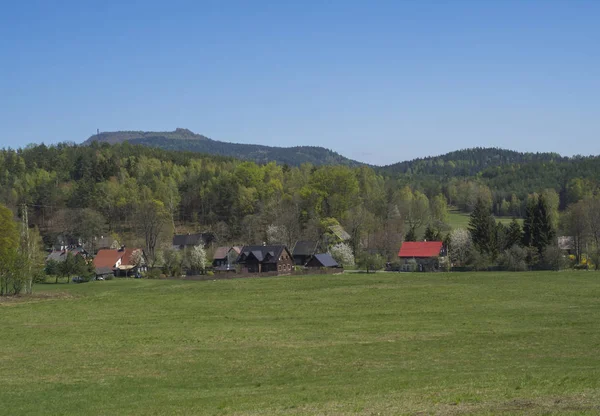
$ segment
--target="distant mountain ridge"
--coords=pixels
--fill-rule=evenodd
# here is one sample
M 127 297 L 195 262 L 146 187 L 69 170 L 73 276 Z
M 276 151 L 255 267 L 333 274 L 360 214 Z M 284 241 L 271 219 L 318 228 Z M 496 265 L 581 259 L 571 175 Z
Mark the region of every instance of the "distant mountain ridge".
M 455 176 L 464 177 L 476 175 L 503 166 L 519 164 L 528 164 L 538 162 L 558 162 L 570 159 L 555 153 L 547 152 L 543 153 L 521 152 L 492 147 L 488 148 L 476 147 L 454 151 L 441 155 L 415 159 L 401 162 L 377 168 L 379 172 L 391 175 L 403 174 L 416 175 L 431 175 L 451 177 Z
M 171 132 L 155 132 L 133 131 L 102 132 L 92 136 L 85 141 L 82 145 L 88 145 L 94 142 L 99 142 L 113 144 L 126 142 L 170 150 L 187 151 L 225 156 L 262 163 L 274 161 L 280 164 L 286 164 L 294 166 L 298 166 L 304 163 L 310 163 L 314 165 L 338 165 L 357 166 L 365 164 L 345 157 L 331 150 L 322 147 L 312 146 L 279 147 L 249 144 L 232 143 L 214 140 L 202 135 L 194 133 L 188 129 L 178 128 Z

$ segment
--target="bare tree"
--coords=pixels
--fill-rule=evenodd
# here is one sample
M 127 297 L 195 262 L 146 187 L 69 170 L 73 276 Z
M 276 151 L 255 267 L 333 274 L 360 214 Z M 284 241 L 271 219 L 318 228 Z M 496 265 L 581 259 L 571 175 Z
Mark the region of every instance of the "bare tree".
M 163 203 L 159 200 L 153 198 L 150 189 L 145 187 L 142 192 L 142 196 L 137 206 L 136 215 L 136 220 L 138 227 L 144 236 L 145 242 L 146 254 L 153 260 L 156 254 L 156 249 L 160 235 L 163 231 L 165 225 L 168 220 L 168 213 L 165 208 Z

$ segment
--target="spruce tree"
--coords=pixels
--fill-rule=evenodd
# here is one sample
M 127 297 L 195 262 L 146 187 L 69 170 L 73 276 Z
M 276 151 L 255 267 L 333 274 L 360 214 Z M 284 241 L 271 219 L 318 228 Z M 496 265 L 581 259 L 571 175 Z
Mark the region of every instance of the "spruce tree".
M 431 224 L 427 224 L 427 228 L 425 230 L 425 235 L 422 237 L 426 240 L 424 241 L 434 241 L 436 236 L 436 232 L 435 231 L 431 226 Z
M 490 207 L 485 204 L 483 200 L 479 198 L 475 206 L 474 210 L 471 214 L 469 224 L 469 231 L 470 231 L 473 243 L 479 252 L 494 255 L 496 247 L 496 224 L 493 216 Z
M 522 241 L 523 236 L 522 229 L 515 217 L 513 219 L 508 227 L 507 232 L 506 245 L 506 249 L 508 249 L 515 245 L 520 245 Z
M 414 228 L 412 227 L 411 227 L 405 237 L 404 241 L 410 241 L 412 242 L 416 241 L 416 232 Z
M 537 203 L 534 198 L 529 198 L 526 205 L 525 214 L 523 225 L 523 229 L 522 240 L 523 246 L 527 247 L 531 247 L 534 243 L 534 234 L 536 211 Z
M 533 224 L 533 245 L 537 248 L 539 253 L 541 254 L 547 246 L 552 244 L 555 234 L 552 226 L 547 204 L 544 197 L 540 195 L 536 206 Z

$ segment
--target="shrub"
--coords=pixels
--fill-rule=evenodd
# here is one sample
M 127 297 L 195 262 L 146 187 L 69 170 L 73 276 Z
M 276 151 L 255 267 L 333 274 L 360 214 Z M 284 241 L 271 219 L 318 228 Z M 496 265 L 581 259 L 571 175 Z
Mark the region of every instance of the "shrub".
M 549 270 L 555 270 L 557 271 L 562 269 L 567 265 L 567 260 L 560 249 L 556 246 L 547 246 L 544 250 L 541 257 L 540 265 L 542 269 Z
M 472 249 L 470 253 L 467 263 L 473 270 L 477 271 L 481 271 L 488 270 L 490 266 L 491 261 L 488 255 L 480 253 L 477 249 Z
M 527 270 L 527 265 L 526 261 L 527 255 L 527 251 L 523 248 L 518 245 L 514 245 L 503 252 L 499 259 L 499 264 L 501 268 L 505 270 L 516 271 L 523 271 Z
M 161 277 L 161 273 L 159 269 L 150 269 L 145 273 L 145 277 L 149 279 L 160 279 Z

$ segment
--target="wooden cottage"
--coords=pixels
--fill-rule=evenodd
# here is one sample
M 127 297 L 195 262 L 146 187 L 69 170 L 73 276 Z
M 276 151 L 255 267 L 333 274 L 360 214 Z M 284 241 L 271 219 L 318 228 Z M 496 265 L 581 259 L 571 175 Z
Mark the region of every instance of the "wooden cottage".
M 401 262 L 401 267 L 399 268 L 403 271 L 433 271 L 439 269 L 439 257 L 447 255 L 441 241 L 411 242 L 405 241 L 407 242 L 402 243 L 398 256 Z
M 244 246 L 241 251 L 236 263 L 241 264 L 242 273 L 257 273 L 276 272 L 282 274 L 291 273 L 293 266 L 293 258 L 289 250 L 283 245 L 265 245 L 261 246 Z

